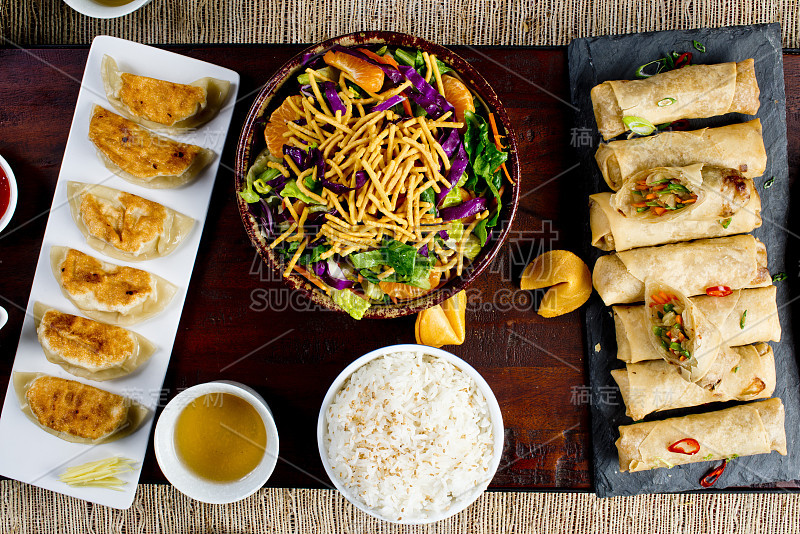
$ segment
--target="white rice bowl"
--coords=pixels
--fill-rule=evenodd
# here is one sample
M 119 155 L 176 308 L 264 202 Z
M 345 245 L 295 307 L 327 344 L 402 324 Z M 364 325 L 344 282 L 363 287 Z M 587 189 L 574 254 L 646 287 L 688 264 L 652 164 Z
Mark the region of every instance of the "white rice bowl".
M 496 400 L 480 375 L 463 361 L 443 351 L 420 346 L 408 345 L 388 348 L 365 355 L 345 370 L 329 391 L 320 413 L 319 429 L 320 453 L 327 472 L 338 489 L 359 508 L 385 520 L 404 523 L 427 523 L 453 515 L 473 502 L 488 485 L 497 469 L 502 448 L 502 420 Z

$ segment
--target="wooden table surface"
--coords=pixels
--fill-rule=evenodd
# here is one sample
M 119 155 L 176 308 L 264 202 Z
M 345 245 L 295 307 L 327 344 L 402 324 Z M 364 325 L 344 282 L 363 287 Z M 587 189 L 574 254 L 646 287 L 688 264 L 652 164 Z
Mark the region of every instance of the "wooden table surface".
M 492 387 L 501 406 L 506 430 L 506 447 L 492 488 L 590 489 L 592 481 L 587 378 L 581 317 L 578 311 L 552 320 L 536 315 L 531 293 L 519 291 L 519 276 L 526 263 L 550 247 L 581 251 L 587 219 L 587 200 L 577 195 L 574 185 L 581 177 L 571 144 L 582 140 L 580 133 L 572 131 L 565 49 L 453 48 L 475 66 L 491 83 L 505 105 L 519 138 L 523 180 L 520 207 L 509 239 L 493 264 L 471 287 L 466 342 L 459 347 L 444 347 L 476 367 Z M 236 70 L 243 80 L 232 122 L 163 391 L 153 391 L 166 402 L 183 388 L 217 379 L 241 381 L 259 391 L 273 408 L 281 440 L 281 459 L 268 485 L 280 487 L 331 487 L 318 457 L 315 429 L 320 403 L 333 378 L 356 357 L 385 345 L 414 342 L 414 317 L 357 322 L 341 314 L 313 310 L 302 296 L 286 288 L 259 260 L 244 231 L 235 205 L 232 171 L 234 152 L 241 124 L 259 88 L 279 66 L 303 48 L 298 46 L 181 46 L 171 50 Z M 32 281 L 88 49 L 0 49 L 0 153 L 14 168 L 20 190 L 18 208 L 10 225 L 0 236 L 0 303 L 10 311 L 9 323 L 0 333 L 0 394 L 5 394 Z M 794 179 L 800 166 L 800 55 L 785 55 L 790 168 Z M 141 482 L 165 482 L 150 447 L 143 468 Z

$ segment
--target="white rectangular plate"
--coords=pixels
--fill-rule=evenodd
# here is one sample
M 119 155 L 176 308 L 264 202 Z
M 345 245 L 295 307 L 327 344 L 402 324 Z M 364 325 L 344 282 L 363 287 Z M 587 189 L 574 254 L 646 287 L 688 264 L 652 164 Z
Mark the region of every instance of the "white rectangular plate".
M 98 36 L 93 42 L 88 58 L 45 232 L 12 372 L 40 372 L 80 381 L 135 399 L 154 411 L 158 403 L 191 277 L 224 144 L 230 124 L 239 86 L 239 75 L 233 71 L 173 53 L 109 36 Z M 135 266 L 161 276 L 178 286 L 178 293 L 160 315 L 128 328 L 140 333 L 157 345 L 158 350 L 141 369 L 129 376 L 105 382 L 93 382 L 73 376 L 47 361 L 37 339 L 32 312 L 36 300 L 65 312 L 82 315 L 63 295 L 51 271 L 49 256 L 51 246 L 70 246 L 112 263 Z M 231 81 L 230 93 L 219 115 L 196 131 L 173 138 L 213 149 L 217 158 L 191 183 L 177 189 L 149 189 L 129 183 L 105 168 L 88 138 L 88 128 L 92 108 L 96 103 L 113 111 L 105 96 L 100 71 L 101 60 L 106 53 L 115 58 L 121 70 L 186 84 L 207 76 Z M 70 443 L 44 432 L 22 414 L 12 382 L 8 388 L 0 419 L 0 474 L 47 489 L 119 509 L 129 508 L 133 501 L 153 419 L 152 414 L 146 424 L 131 435 L 111 443 L 94 446 Z M 196 223 L 184 242 L 169 256 L 137 263 L 127 263 L 107 258 L 87 245 L 72 219 L 67 201 L 66 181 L 94 183 L 126 191 L 161 203 L 195 219 Z M 94 488 L 73 488 L 59 481 L 58 476 L 68 467 L 115 455 L 130 458 L 138 462 L 136 471 L 121 476 L 127 483 L 122 491 Z

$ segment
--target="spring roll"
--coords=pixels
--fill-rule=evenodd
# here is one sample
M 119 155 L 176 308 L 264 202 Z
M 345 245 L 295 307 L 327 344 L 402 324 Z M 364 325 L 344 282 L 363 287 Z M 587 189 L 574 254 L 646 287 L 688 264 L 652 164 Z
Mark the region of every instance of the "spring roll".
M 702 238 L 719 237 L 749 232 L 761 225 L 761 201 L 752 181 L 736 170 L 702 164 L 683 167 L 663 167 L 639 172 L 626 179 L 621 189 L 615 194 L 601 193 L 590 196 L 590 224 L 592 235 L 592 245 L 603 250 L 627 250 L 632 248 L 670 243 Z
M 643 119 L 655 125 L 667 123 L 682 119 L 705 118 L 732 113 L 755 114 L 759 108 L 759 89 L 755 74 L 753 58 L 736 63 L 732 62 L 710 65 L 694 65 L 654 75 L 645 79 L 606 81 L 594 87 L 590 94 L 599 131 L 606 141 L 631 129 L 624 123 L 623 118 L 632 117 Z
M 771 347 L 765 343 L 758 344 L 724 349 L 727 353 L 732 355 L 730 366 L 725 369 L 718 384 L 712 389 L 704 388 L 683 379 L 674 366 L 663 360 L 655 360 L 638 363 L 628 363 L 625 368 L 610 371 L 619 387 L 626 407 L 626 415 L 637 421 L 654 412 L 701 405 L 712 402 L 747 401 L 769 398 L 774 391 L 776 382 L 774 355 Z
M 784 420 L 785 416 L 783 404 L 779 397 L 767 400 L 755 402 L 717 411 L 636 424 L 619 426 L 620 436 L 616 443 L 619 454 L 620 471 L 639 471 L 705 461 L 717 461 L 735 456 L 746 456 L 758 454 L 767 454 L 774 450 L 783 455 L 787 454 Z M 691 454 L 669 450 L 684 443 L 683 450 L 687 449 L 687 440 L 694 440 L 700 448 Z
M 669 131 L 650 136 L 601 144 L 596 153 L 595 158 L 605 181 L 613 191 L 619 190 L 625 178 L 639 171 L 660 167 L 674 167 L 703 163 L 739 170 L 745 177 L 753 179 L 764 174 L 766 167 L 767 157 L 762 135 L 762 126 L 759 118 L 752 121 L 714 128 L 708 128 L 692 131 Z
M 721 286 L 732 289 L 764 287 L 772 283 L 767 267 L 767 255 L 765 245 L 751 235 L 747 234 L 635 249 L 602 256 L 596 262 L 593 273 L 593 285 L 606 305 L 640 302 L 644 299 L 644 284 L 649 281 L 665 283 L 688 296 L 704 294 L 710 288 Z
M 759 342 L 780 341 L 781 331 L 776 300 L 777 288 L 773 285 L 761 288 L 737 290 L 727 297 L 696 296 L 689 299 L 709 323 L 719 331 L 725 346 L 740 346 Z M 647 306 L 614 306 L 613 310 L 618 351 L 616 356 L 623 361 L 633 363 L 643 361 L 661 359 L 661 354 L 652 345 L 650 332 L 647 328 Z

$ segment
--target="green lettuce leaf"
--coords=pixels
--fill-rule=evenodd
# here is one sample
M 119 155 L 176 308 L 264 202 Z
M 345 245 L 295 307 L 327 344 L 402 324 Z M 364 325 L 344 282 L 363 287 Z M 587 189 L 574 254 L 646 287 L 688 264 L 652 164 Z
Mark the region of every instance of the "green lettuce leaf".
M 361 319 L 369 308 L 371 304 L 366 300 L 361 298 L 348 289 L 340 290 L 332 289 L 331 294 L 332 298 L 337 305 L 345 311 L 352 317 L 357 320 Z

